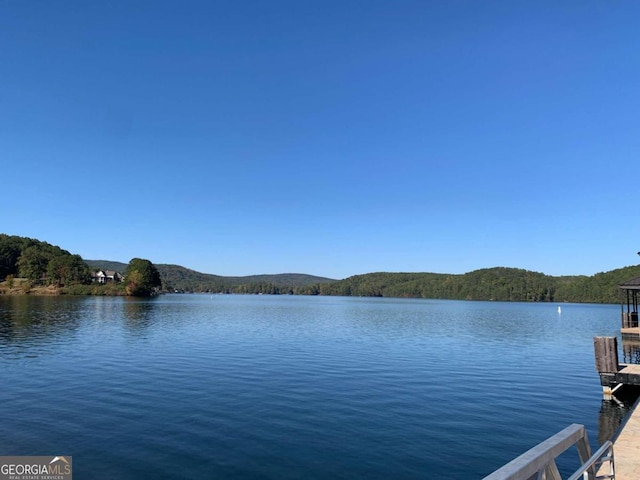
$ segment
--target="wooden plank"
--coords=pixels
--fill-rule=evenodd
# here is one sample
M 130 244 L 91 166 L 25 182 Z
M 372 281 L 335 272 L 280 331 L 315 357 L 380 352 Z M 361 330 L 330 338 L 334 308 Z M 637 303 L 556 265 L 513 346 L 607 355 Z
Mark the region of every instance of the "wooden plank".
M 615 480 L 638 480 L 640 476 L 640 402 L 636 402 L 632 410 L 628 413 L 614 439 L 615 469 Z
M 613 383 L 629 385 L 640 385 L 640 365 L 632 364 L 621 364 L 620 369 L 614 376 Z

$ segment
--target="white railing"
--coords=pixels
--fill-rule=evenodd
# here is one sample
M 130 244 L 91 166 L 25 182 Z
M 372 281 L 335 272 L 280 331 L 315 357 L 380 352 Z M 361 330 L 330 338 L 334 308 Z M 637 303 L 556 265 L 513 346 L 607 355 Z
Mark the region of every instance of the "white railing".
M 610 442 L 606 442 L 593 456 L 588 442 L 585 426 L 577 424 L 573 424 L 518 457 L 483 479 L 486 480 L 563 480 L 555 462 L 557 457 L 575 444 L 582 466 L 567 480 L 579 480 L 582 476 L 583 480 L 615 479 L 614 473 L 613 446 Z M 598 470 L 604 462 L 609 462 L 609 473 L 603 473 Z

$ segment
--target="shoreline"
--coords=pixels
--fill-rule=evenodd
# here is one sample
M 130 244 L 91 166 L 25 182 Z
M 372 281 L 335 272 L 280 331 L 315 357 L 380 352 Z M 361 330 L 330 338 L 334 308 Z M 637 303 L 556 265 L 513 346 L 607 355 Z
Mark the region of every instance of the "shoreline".
M 34 287 L 24 288 L 19 286 L 11 288 L 5 287 L 4 288 L 0 287 L 0 295 L 5 296 L 31 295 L 46 296 L 52 296 L 61 295 L 61 289 L 58 287 L 50 285 L 45 287 Z
M 127 296 L 124 290 L 112 289 L 106 289 L 102 287 L 88 286 L 79 289 L 72 287 L 59 287 L 52 285 L 47 286 L 35 286 L 31 287 L 21 286 L 15 286 L 11 288 L 4 286 L 0 286 L 0 296 L 5 296 L 9 297 L 16 296 L 115 296 Z

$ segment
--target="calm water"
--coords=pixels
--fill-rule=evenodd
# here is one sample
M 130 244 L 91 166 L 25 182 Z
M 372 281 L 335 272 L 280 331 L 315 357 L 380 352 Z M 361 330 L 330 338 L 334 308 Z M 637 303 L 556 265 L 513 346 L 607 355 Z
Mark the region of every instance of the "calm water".
M 615 427 L 625 409 L 601 399 L 601 388 L 594 367 L 592 336 L 619 334 L 619 306 L 564 304 L 559 316 L 556 304 L 540 304 L 320 297 L 172 295 L 146 301 L 117 298 L 59 298 L 0 297 L 0 455 L 72 455 L 77 479 L 207 478 L 252 479 L 370 479 L 479 478 L 571 423 L 586 424 L 593 447 Z M 569 468 L 577 455 L 571 453 L 560 467 Z

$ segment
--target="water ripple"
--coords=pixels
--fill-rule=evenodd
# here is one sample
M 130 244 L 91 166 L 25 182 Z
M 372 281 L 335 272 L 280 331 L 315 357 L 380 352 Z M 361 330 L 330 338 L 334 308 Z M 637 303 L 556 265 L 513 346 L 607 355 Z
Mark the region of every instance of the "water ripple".
M 585 423 L 595 439 L 601 409 L 598 379 L 593 370 L 591 337 L 615 331 L 618 311 L 616 306 L 566 305 L 559 319 L 553 305 L 344 298 L 175 295 L 149 301 L 103 298 L 67 299 L 0 299 L 0 366 L 2 370 L 0 450 L 9 454 L 72 453 L 79 478 L 316 478 L 478 478 L 572 422 Z M 549 376 L 551 371 L 562 377 L 565 394 L 559 395 Z M 619 421 L 620 414 L 609 409 L 609 413 Z

